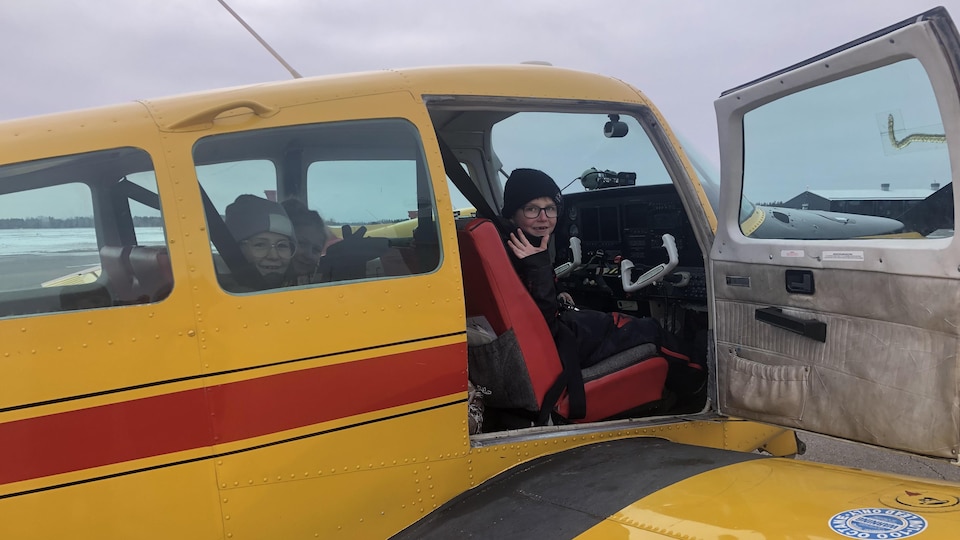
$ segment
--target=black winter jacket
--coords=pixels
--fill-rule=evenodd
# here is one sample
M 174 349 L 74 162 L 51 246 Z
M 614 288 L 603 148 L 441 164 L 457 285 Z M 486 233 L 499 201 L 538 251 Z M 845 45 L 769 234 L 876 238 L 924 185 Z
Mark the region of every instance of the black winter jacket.
M 619 313 L 613 314 L 583 309 L 561 309 L 558 294 L 554 269 L 548 250 L 518 260 L 507 244 L 506 249 L 523 284 L 532 297 L 548 325 L 562 359 L 575 355 L 580 368 L 588 367 L 618 352 L 646 343 L 660 344 L 661 330 L 655 320 L 648 318 L 637 318 Z M 539 245 L 541 238 L 526 235 L 533 245 Z

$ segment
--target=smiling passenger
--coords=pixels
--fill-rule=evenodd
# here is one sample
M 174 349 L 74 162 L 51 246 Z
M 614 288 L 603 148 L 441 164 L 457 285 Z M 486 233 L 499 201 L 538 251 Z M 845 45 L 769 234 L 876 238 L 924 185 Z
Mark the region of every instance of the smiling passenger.
M 339 240 L 325 223 L 323 219 L 317 211 L 309 209 L 303 202 L 297 199 L 288 199 L 280 203 L 291 220 L 294 227 L 297 246 L 297 251 L 291 262 L 290 274 L 295 282 L 300 285 L 312 283 L 316 276 L 321 256 L 325 255 L 328 247 Z
M 263 278 L 268 289 L 286 285 L 288 268 L 296 249 L 295 237 L 291 221 L 280 204 L 252 195 L 240 195 L 233 203 L 227 206 L 225 222 L 230 231 L 239 244 L 244 257 L 254 266 Z

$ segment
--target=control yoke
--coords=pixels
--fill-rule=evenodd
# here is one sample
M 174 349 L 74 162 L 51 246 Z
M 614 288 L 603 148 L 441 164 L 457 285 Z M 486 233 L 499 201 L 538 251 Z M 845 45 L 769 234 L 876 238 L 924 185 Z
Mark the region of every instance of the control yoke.
M 563 263 L 555 268 L 555 273 L 558 278 L 564 277 L 580 267 L 582 262 L 581 242 L 578 237 L 570 237 L 570 248 L 572 256 L 572 261 Z
M 647 271 L 631 284 L 630 280 L 631 274 L 630 270 L 634 268 L 634 264 L 628 259 L 622 259 L 620 263 L 620 268 L 623 290 L 626 292 L 634 292 L 654 282 L 662 280 L 666 276 L 678 265 L 678 253 L 675 240 L 673 236 L 665 233 L 662 237 L 664 250 L 666 250 L 669 258 L 668 262 L 662 263 Z

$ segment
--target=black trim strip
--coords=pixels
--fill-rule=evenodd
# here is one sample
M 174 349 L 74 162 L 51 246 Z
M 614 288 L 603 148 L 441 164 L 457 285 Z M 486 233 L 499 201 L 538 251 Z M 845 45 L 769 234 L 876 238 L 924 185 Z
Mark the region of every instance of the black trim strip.
M 0 500 L 14 497 L 27 495 L 104 480 L 155 470 L 224 457 L 314 437 L 372 424 L 439 409 L 465 403 L 467 399 L 460 399 L 441 404 L 370 420 L 312 433 L 275 441 L 233 451 L 179 461 L 86 479 L 1 495 Z
M 397 342 L 341 351 L 315 356 L 284 360 L 271 363 L 223 371 L 158 381 L 131 386 L 72 396 L 25 404 L 17 405 L 0 409 L 0 413 L 8 412 L 49 405 L 125 392 L 169 384 L 214 377 L 279 366 L 294 363 L 349 354 L 426 341 L 467 334 L 465 331 L 418 338 Z

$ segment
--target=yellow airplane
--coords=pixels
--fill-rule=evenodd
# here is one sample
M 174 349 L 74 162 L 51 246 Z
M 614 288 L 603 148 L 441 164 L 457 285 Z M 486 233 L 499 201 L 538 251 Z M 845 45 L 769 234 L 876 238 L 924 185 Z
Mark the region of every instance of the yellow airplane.
M 680 142 L 648 98 L 618 79 L 541 65 L 445 67 L 298 79 L 0 123 L 0 538 L 820 538 L 956 538 L 960 525 L 960 485 L 797 461 L 795 428 L 955 462 L 960 445 L 958 363 L 960 247 L 954 240 L 952 178 L 960 168 L 960 39 L 946 11 L 939 8 L 728 92 L 716 102 L 721 141 L 721 182 Z M 668 389 L 666 351 L 644 346 L 601 362 L 578 386 L 562 366 L 548 329 L 511 268 L 493 214 L 503 201 L 503 174 L 524 167 L 542 169 L 568 190 L 554 240 L 559 280 L 580 307 L 654 317 L 707 363 L 709 380 L 688 392 Z M 861 225 L 899 221 L 897 235 Z M 910 134 L 943 133 L 935 145 Z M 455 194 L 475 208 L 455 213 Z M 901 129 L 887 135 L 890 114 Z M 841 200 L 842 209 L 816 206 Z

